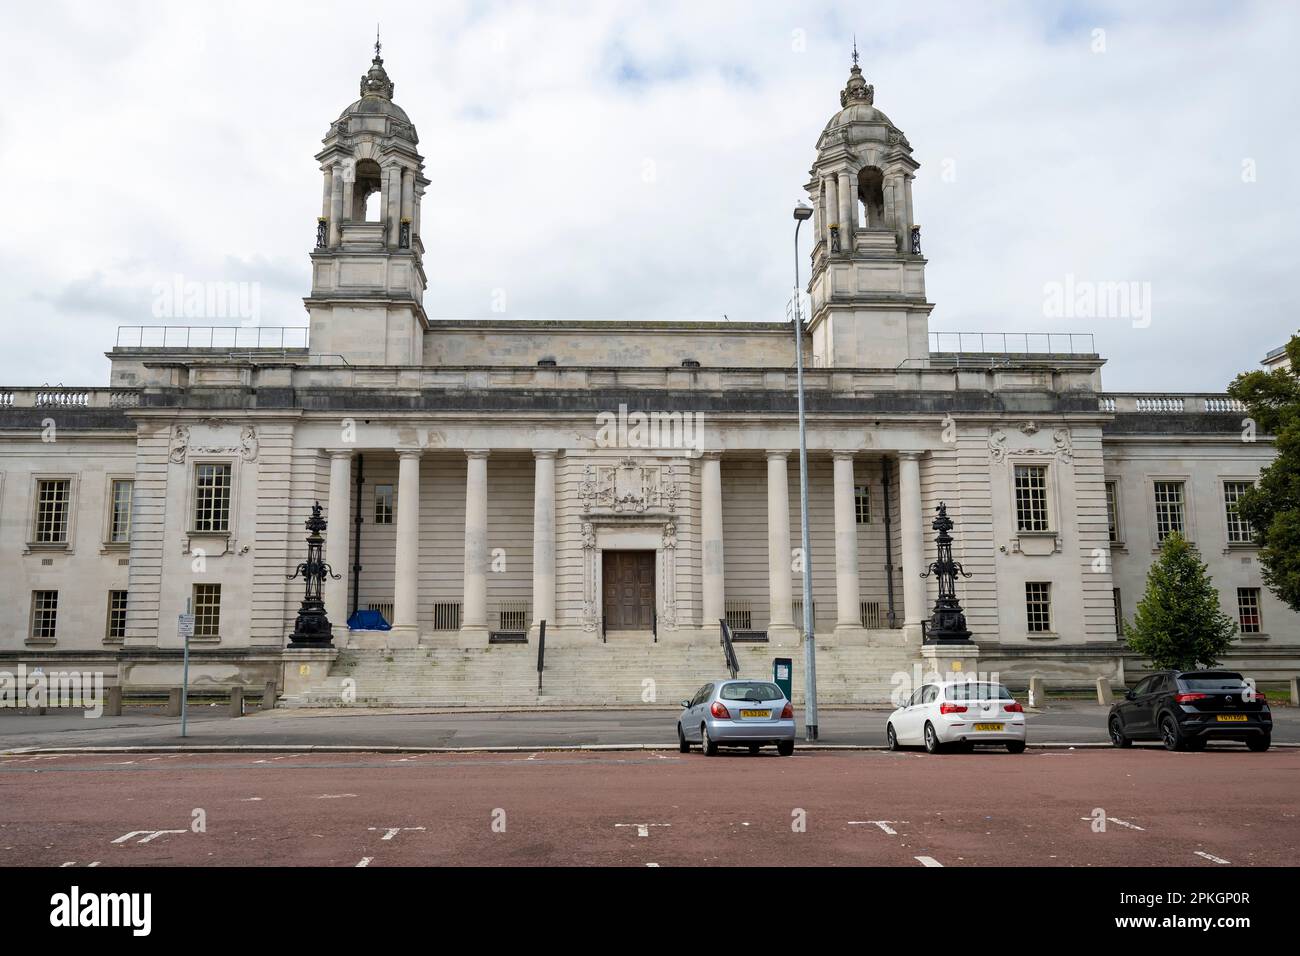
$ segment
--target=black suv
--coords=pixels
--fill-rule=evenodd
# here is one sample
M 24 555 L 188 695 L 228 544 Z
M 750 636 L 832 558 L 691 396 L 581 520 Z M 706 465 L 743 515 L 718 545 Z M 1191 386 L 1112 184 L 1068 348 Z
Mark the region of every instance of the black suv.
M 1244 741 L 1251 751 L 1267 751 L 1271 742 L 1272 719 L 1265 697 L 1236 672 L 1214 670 L 1157 672 L 1143 679 L 1121 699 L 1112 705 L 1108 720 L 1109 734 L 1114 747 L 1129 747 L 1134 740 L 1161 740 L 1168 751 L 1202 750 L 1209 739 Z

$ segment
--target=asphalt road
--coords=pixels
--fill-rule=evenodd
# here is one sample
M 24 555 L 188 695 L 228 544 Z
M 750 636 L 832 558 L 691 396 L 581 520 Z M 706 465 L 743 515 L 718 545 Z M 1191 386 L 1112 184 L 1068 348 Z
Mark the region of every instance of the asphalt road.
M 530 747 L 600 745 L 672 745 L 675 741 L 676 709 L 463 713 L 398 712 L 377 710 L 327 711 L 280 710 L 254 713 L 236 720 L 225 716 L 224 708 L 194 707 L 186 741 L 179 737 L 179 719 L 162 717 L 160 709 L 140 709 L 115 718 L 86 719 L 78 714 L 51 712 L 39 717 L 0 712 L 0 751 L 37 747 L 175 746 L 182 743 L 199 746 L 309 747 L 314 746 L 379 747 Z M 1106 709 L 1091 703 L 1061 702 L 1029 715 L 1030 743 L 1106 743 Z M 829 745 L 883 746 L 886 710 L 825 709 L 820 713 L 819 742 Z M 1292 707 L 1274 708 L 1275 742 L 1300 743 L 1300 711 Z
M 1211 868 L 1293 864 L 1300 838 L 1295 789 L 1300 751 L 1171 753 L 1155 750 L 1078 749 L 938 755 L 868 751 L 706 756 L 696 752 L 457 754 L 289 754 L 31 755 L 0 758 L 0 865 L 304 865 L 345 867 L 419 865 L 702 865 L 845 864 L 919 866 L 1146 865 Z

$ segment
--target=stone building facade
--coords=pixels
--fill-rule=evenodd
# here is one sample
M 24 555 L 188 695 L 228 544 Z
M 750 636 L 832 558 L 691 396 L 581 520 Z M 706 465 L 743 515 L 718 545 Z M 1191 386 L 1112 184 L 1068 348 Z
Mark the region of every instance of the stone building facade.
M 220 687 L 272 679 L 299 696 L 341 665 L 423 649 L 413 668 L 443 652 L 476 661 L 530 661 L 542 622 L 559 661 L 599 651 L 616 668 L 643 647 L 716 676 L 720 620 L 726 620 L 756 661 L 798 653 L 802 617 L 794 335 L 792 323 L 443 321 L 425 313 L 420 208 L 427 187 L 415 131 L 377 54 L 354 102 L 330 125 L 317 159 L 324 179 L 305 329 L 144 330 L 114 347 L 109 388 L 0 389 L 1 664 L 107 668 L 125 685 L 156 689 L 178 681 L 177 615 L 192 607 L 195 682 Z M 1090 335 L 950 336 L 933 332 L 911 185 L 918 166 L 907 138 L 876 105 L 856 64 L 818 143 L 807 189 L 813 213 L 809 307 L 799 339 L 807 389 L 811 559 L 817 643 L 835 698 L 869 700 L 880 686 L 854 671 L 960 660 L 1018 681 L 1034 673 L 1070 683 L 1126 676 L 1117 618 L 1131 615 L 1161 536 L 1180 528 L 1197 543 L 1243 636 L 1231 662 L 1261 676 L 1292 674 L 1300 655 L 1296 617 L 1263 588 L 1253 546 L 1231 503 L 1273 455 L 1270 439 L 1244 432 L 1242 410 L 1224 395 L 1120 395 L 1104 392 Z M 941 501 L 957 523 L 956 556 L 969 574 L 958 586 L 976 647 L 958 654 L 926 644 L 922 625 L 934 600 L 930 520 Z M 318 500 L 328 520 L 325 599 L 338 650 L 305 652 L 286 647 L 302 588 L 287 578 L 304 554 L 303 521 Z M 344 623 L 355 610 L 378 610 L 391 630 L 348 630 Z

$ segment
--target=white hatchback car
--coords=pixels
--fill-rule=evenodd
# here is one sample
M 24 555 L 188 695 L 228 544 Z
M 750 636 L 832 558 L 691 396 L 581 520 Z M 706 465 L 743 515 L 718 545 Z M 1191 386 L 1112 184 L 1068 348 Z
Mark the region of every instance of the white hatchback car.
M 888 749 L 894 750 L 907 745 L 922 745 L 930 753 L 939 753 L 951 744 L 967 750 L 977 743 L 1003 744 L 1010 753 L 1022 753 L 1026 746 L 1026 723 L 1023 708 L 1002 684 L 960 679 L 925 684 L 889 716 L 886 731 Z

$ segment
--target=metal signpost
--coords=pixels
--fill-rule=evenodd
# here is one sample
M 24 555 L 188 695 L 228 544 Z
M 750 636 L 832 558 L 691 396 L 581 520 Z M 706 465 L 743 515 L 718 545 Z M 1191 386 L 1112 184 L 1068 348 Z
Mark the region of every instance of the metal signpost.
M 189 662 L 189 641 L 194 632 L 195 619 L 191 606 L 191 600 L 187 599 L 186 612 L 178 616 L 178 634 L 183 638 L 183 679 L 181 704 L 181 737 L 187 737 L 187 709 Z

